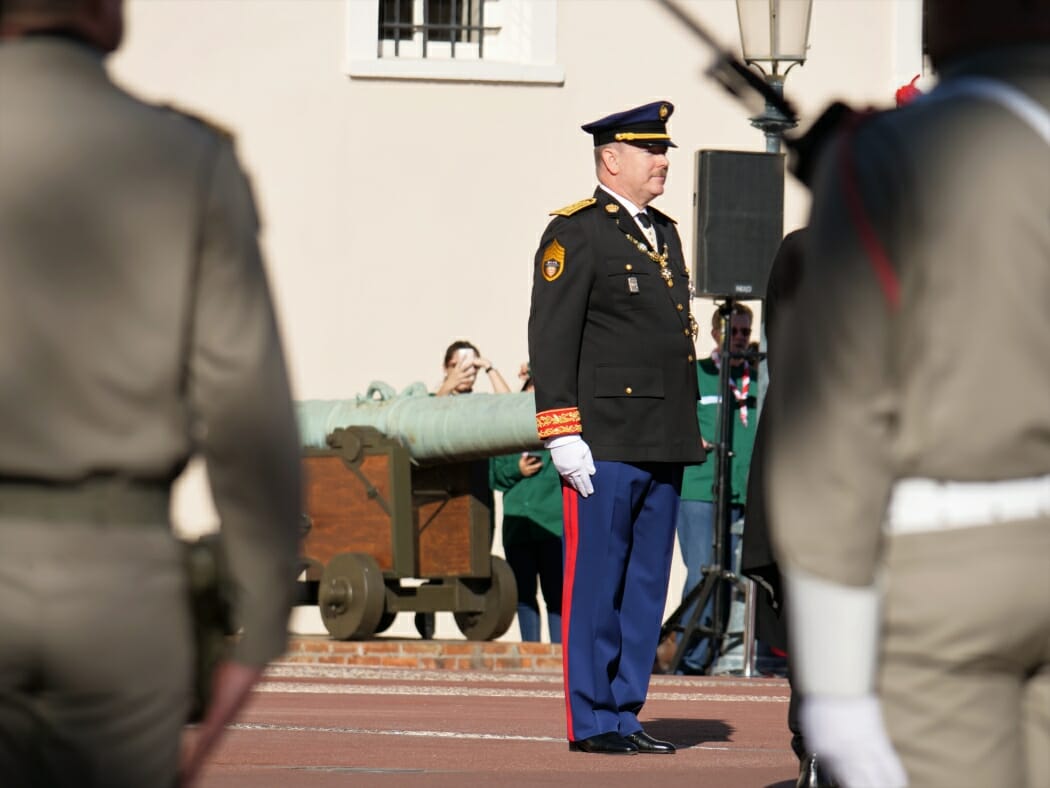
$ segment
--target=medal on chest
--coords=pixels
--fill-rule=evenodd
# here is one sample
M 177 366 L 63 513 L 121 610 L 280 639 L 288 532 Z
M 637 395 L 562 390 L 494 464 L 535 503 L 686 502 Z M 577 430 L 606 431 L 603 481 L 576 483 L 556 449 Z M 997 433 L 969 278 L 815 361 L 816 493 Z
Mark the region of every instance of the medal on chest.
M 662 278 L 668 287 L 673 287 L 674 283 L 674 273 L 668 265 L 669 255 L 669 246 L 665 243 L 663 247 L 663 252 L 659 254 L 649 249 L 644 242 L 636 238 L 621 229 L 626 239 L 640 252 L 660 267 L 659 273 Z

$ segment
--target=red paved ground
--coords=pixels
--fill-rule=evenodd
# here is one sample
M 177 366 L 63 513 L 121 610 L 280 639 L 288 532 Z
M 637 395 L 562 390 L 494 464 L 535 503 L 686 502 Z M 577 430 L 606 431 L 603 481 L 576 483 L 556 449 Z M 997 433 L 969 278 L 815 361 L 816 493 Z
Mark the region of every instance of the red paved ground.
M 782 679 L 755 679 L 655 676 L 642 720 L 650 734 L 673 741 L 681 748 L 675 756 L 600 756 L 569 752 L 564 737 L 564 713 L 560 675 L 552 673 L 491 673 L 287 665 L 275 668 L 204 773 L 201 788 L 370 786 L 448 788 L 467 786 L 571 786 L 575 788 L 662 785 L 713 788 L 791 788 L 798 771 L 785 726 L 788 690 Z

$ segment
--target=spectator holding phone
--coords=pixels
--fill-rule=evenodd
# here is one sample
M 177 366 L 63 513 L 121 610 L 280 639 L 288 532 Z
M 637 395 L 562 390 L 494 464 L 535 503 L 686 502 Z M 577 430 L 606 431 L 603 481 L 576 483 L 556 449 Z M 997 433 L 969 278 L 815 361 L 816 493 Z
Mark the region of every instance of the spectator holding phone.
M 481 355 L 476 346 L 465 340 L 457 340 L 448 347 L 445 353 L 443 365 L 444 380 L 434 396 L 445 396 L 469 393 L 473 391 L 479 370 L 483 372 L 489 377 L 494 393 L 510 393 L 510 388 L 502 376 L 489 360 Z
M 550 458 L 550 451 L 542 450 L 509 454 L 491 459 L 489 469 L 490 488 L 503 492 L 503 536 L 504 554 L 515 575 L 518 596 L 517 613 L 522 642 L 537 642 L 541 640 L 540 617 L 537 588 L 541 588 L 547 611 L 547 619 L 551 643 L 561 643 L 562 553 L 562 498 L 560 477 Z M 533 381 L 527 371 L 522 391 L 533 391 Z
M 475 345 L 466 340 L 457 340 L 450 344 L 446 350 L 442 367 L 444 378 L 441 384 L 433 396 L 447 396 L 469 394 L 473 392 L 479 370 L 489 377 L 494 394 L 510 393 L 510 388 L 502 376 L 487 358 L 482 355 Z M 423 639 L 432 639 L 436 630 L 434 613 L 417 612 L 415 616 L 415 627 Z M 494 522 L 489 524 L 494 529 Z

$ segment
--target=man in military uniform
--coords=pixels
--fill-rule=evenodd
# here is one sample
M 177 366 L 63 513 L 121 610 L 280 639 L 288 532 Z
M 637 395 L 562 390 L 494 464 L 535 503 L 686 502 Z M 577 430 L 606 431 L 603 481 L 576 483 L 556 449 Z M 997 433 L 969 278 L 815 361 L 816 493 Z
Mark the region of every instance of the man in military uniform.
M 789 601 L 792 670 L 803 697 L 801 720 L 807 743 L 848 788 L 1050 786 L 1050 459 L 1050 220 L 1050 9 L 1029 0 L 927 0 L 927 46 L 941 80 L 935 90 L 899 109 L 861 119 L 832 142 L 819 167 L 798 301 L 779 366 L 793 370 L 771 386 L 771 524 Z
M 558 211 L 544 233 L 536 255 L 529 330 L 529 356 L 533 363 L 538 430 L 563 480 L 565 570 L 562 623 L 569 749 L 605 754 L 674 753 L 674 746 L 646 735 L 637 718 L 646 696 L 666 594 L 683 464 L 703 461 L 704 454 L 696 418 L 697 390 L 689 284 L 682 248 L 673 220 L 648 205 L 664 191 L 671 140 L 665 127 L 673 106 L 664 100 L 613 115 L 581 127 L 593 136 L 598 185 L 592 197 Z
M 191 700 L 194 654 L 182 547 L 168 528 L 169 488 L 194 452 L 205 458 L 236 590 L 235 619 L 244 630 L 230 658 L 214 673 L 211 705 L 185 752 L 181 778 L 187 786 L 267 663 L 284 650 L 296 562 L 300 506 L 299 446 L 284 361 L 259 250 L 254 202 L 229 136 L 181 113 L 140 102 L 108 80 L 103 57 L 118 46 L 122 30 L 122 0 L 3 0 L 0 17 L 0 478 L 0 782 L 13 786 L 171 786 L 178 779 L 181 732 Z

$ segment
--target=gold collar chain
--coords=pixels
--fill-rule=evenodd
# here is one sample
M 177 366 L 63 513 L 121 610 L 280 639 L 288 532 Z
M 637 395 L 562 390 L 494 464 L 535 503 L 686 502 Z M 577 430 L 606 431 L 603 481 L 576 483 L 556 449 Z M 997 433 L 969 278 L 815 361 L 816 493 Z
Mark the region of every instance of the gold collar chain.
M 659 254 L 649 249 L 645 243 L 635 238 L 628 232 L 621 230 L 628 241 L 651 260 L 660 266 L 660 274 L 666 283 L 668 287 L 673 287 L 674 281 L 674 275 L 672 270 L 668 267 L 669 251 L 669 246 L 665 243 L 663 249 L 663 253 Z

